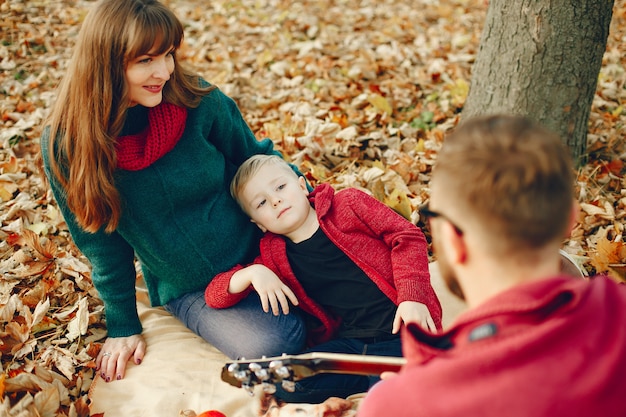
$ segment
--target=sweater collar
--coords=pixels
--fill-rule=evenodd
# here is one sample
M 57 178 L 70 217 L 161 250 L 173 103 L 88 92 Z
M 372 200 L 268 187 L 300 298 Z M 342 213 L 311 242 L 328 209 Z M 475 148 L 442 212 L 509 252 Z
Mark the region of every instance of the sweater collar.
M 530 320 L 536 314 L 548 315 L 557 309 L 570 310 L 578 305 L 584 296 L 586 281 L 560 276 L 518 285 L 493 297 L 482 304 L 461 314 L 448 329 L 441 333 L 435 334 L 425 331 L 414 323 L 410 323 L 403 329 L 403 339 L 407 342 L 403 344 L 404 355 L 413 357 L 420 361 L 426 361 L 431 358 L 439 355 L 441 351 L 497 335 L 502 329 L 498 328 L 507 317 L 515 316 L 514 323 L 521 324 L 520 318 L 525 317 Z
M 116 144 L 117 162 L 117 167 L 124 170 L 137 171 L 147 167 L 173 149 L 180 139 L 184 131 L 187 114 L 187 109 L 170 103 L 162 102 L 161 104 L 148 110 L 148 124 L 145 129 L 138 133 L 118 137 Z
M 309 195 L 309 200 L 312 205 L 315 209 L 318 217 L 324 216 L 330 209 L 335 191 L 331 185 L 327 183 L 322 183 L 317 186 Z

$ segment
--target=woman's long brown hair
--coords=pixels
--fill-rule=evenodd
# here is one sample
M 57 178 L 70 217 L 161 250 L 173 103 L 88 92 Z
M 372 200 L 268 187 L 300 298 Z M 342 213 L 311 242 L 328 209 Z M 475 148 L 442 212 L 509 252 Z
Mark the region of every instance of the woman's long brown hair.
M 68 206 L 83 229 L 93 233 L 104 227 L 108 233 L 117 228 L 121 214 L 120 196 L 114 182 L 114 172 L 117 164 L 115 146 L 116 140 L 122 129 L 129 104 L 125 74 L 126 67 L 132 60 L 151 51 L 159 54 L 180 46 L 183 38 L 183 26 L 171 10 L 155 0 L 100 0 L 88 14 L 83 23 L 67 71 L 58 88 L 56 102 L 46 123 L 50 126 L 49 137 L 49 159 L 52 174 L 57 178 L 64 189 Z M 186 70 L 175 59 L 175 69 L 163 91 L 163 101 L 190 108 L 197 107 L 202 96 L 213 88 L 201 87 L 198 76 Z

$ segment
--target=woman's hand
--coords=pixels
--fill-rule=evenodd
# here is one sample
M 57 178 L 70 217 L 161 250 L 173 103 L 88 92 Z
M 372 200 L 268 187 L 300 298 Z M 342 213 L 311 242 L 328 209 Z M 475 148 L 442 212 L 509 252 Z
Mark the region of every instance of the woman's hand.
M 109 337 L 106 339 L 96 359 L 96 370 L 105 381 L 109 382 L 114 379 L 119 380 L 125 376 L 125 372 L 128 361 L 132 359 L 134 363 L 138 365 L 142 362 L 146 349 L 146 344 L 142 335 L 138 334 L 133 336 L 115 338 Z
M 422 303 L 411 301 L 404 301 L 398 305 L 392 329 L 392 333 L 397 333 L 400 329 L 402 323 L 408 324 L 408 323 L 413 322 L 419 324 L 422 328 L 433 332 L 437 332 L 437 329 L 428 309 L 426 305 Z

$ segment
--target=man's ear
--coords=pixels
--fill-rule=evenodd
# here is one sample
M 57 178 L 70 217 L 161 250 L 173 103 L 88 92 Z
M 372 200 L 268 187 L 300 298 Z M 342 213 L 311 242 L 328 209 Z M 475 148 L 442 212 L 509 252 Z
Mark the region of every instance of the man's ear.
M 444 241 L 445 249 L 447 252 L 447 258 L 450 262 L 462 264 L 466 262 L 468 255 L 468 249 L 464 235 L 457 230 L 449 221 L 443 221 L 441 225 L 441 231 L 444 236 Z
M 267 229 L 263 226 L 255 221 L 256 220 L 250 219 L 251 222 L 257 225 L 261 231 L 265 233 L 266 231 L 267 233 Z

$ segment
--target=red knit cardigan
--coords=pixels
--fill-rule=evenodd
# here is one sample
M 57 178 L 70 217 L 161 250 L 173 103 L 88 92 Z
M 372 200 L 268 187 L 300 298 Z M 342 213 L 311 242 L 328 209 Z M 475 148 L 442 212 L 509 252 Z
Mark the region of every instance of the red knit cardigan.
M 416 301 L 426 305 L 437 327 L 441 328 L 441 306 L 430 282 L 426 239 L 420 229 L 376 199 L 357 189 L 347 189 L 337 192 L 328 184 L 321 184 L 310 194 L 309 199 L 316 210 L 320 226 L 329 239 L 366 273 L 385 295 L 397 305 L 404 301 Z M 260 254 L 253 263 L 263 264 L 276 273 L 285 284 L 289 286 L 299 300 L 299 307 L 322 322 L 321 328 L 310 330 L 309 343 L 314 345 L 331 339 L 341 322 L 308 296 L 294 275 L 287 258 L 284 237 L 267 232 L 260 242 Z M 230 271 L 217 275 L 207 287 L 205 297 L 207 304 L 214 308 L 225 308 L 236 304 L 253 290 L 252 286 L 242 293 L 230 294 L 228 288 L 232 275 L 244 267 L 238 264 Z

